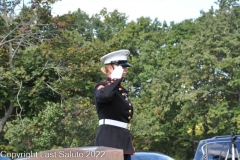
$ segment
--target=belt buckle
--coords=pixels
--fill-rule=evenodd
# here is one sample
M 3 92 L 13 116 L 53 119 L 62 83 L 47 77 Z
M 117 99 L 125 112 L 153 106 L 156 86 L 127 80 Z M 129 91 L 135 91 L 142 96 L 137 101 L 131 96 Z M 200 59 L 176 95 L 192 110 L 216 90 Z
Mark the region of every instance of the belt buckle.
M 127 123 L 126 129 L 130 130 L 131 123 L 130 125 L 130 123 Z

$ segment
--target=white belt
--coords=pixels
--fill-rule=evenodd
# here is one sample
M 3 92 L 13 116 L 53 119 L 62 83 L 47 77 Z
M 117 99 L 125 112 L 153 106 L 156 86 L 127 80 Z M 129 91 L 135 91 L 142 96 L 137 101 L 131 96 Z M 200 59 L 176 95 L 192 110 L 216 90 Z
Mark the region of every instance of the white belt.
M 129 123 L 127 123 L 119 121 L 108 119 L 103 119 L 99 120 L 99 125 L 108 124 L 106 125 L 111 125 L 123 128 L 130 130 L 130 128 L 131 124 Z

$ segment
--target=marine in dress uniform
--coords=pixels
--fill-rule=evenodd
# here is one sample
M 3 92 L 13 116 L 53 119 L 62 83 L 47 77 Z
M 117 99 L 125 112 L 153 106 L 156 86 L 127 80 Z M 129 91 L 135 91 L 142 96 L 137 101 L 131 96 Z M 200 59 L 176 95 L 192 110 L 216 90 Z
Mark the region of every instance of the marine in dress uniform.
M 126 75 L 127 70 L 126 68 L 131 66 L 127 60 L 127 56 L 131 53 L 126 49 L 112 52 L 102 57 L 101 60 L 104 64 L 106 68 L 106 66 L 110 67 L 110 71 L 106 71 L 105 73 L 107 76 L 106 80 L 100 82 L 95 86 L 94 93 L 96 108 L 99 120 L 99 125 L 94 143 L 95 146 L 103 146 L 115 148 L 122 149 L 124 153 L 124 160 L 130 159 L 130 155 L 134 154 L 134 149 L 130 132 L 130 121 L 133 115 L 133 106 L 129 99 L 128 95 L 128 91 L 121 85 L 122 78 Z

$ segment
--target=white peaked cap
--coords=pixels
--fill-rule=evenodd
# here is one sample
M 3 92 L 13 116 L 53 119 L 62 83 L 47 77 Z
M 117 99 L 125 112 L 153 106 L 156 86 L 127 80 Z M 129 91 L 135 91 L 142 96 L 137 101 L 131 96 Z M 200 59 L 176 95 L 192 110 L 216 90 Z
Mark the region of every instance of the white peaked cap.
M 102 57 L 101 58 L 100 60 L 105 64 L 109 64 L 116 61 L 126 61 L 126 63 L 128 63 L 127 61 L 127 57 L 130 53 L 130 51 L 126 49 L 122 49 L 122 50 L 115 51 L 107 54 Z M 129 65 L 130 67 L 130 64 Z

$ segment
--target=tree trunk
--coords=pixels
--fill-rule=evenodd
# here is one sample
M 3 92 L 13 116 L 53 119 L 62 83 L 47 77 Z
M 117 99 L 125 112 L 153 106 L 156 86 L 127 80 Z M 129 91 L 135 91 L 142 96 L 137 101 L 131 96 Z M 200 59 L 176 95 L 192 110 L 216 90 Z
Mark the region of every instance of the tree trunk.
M 0 119 L 0 134 L 4 133 L 3 132 L 4 127 L 8 118 L 9 118 L 13 111 L 14 105 L 14 103 L 10 102 L 10 104 L 8 110 L 5 111 L 5 113 L 4 117 Z

